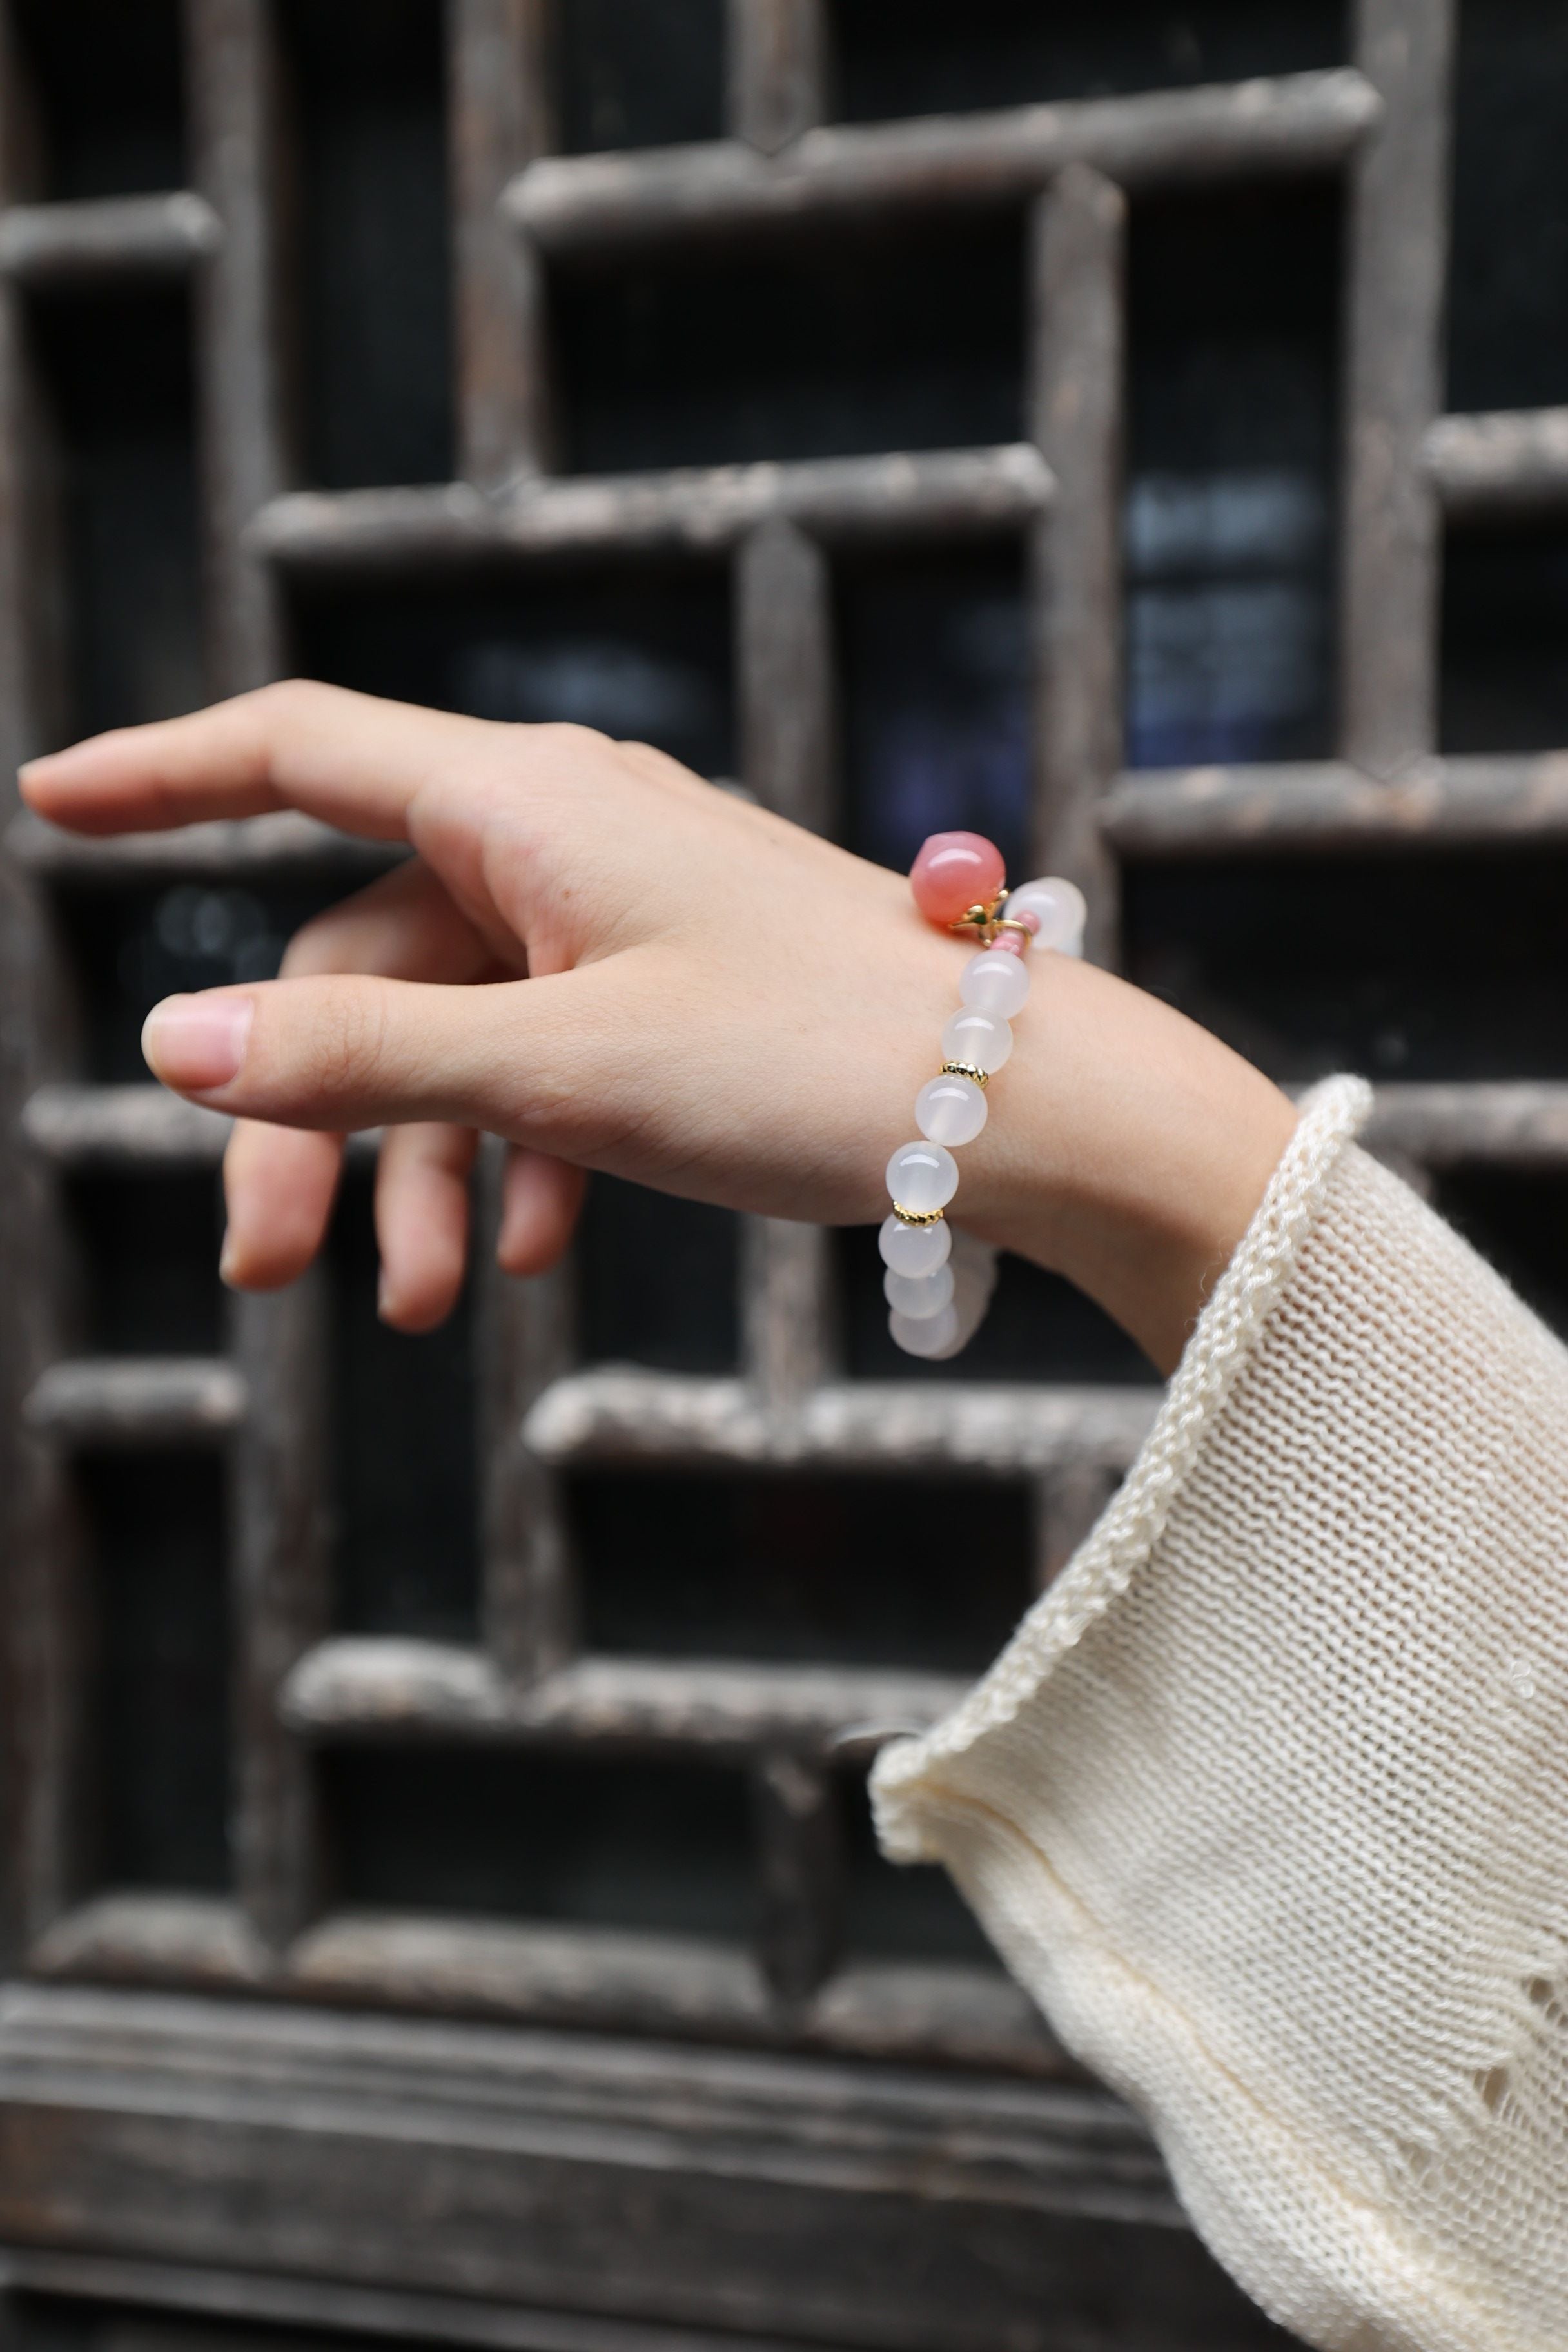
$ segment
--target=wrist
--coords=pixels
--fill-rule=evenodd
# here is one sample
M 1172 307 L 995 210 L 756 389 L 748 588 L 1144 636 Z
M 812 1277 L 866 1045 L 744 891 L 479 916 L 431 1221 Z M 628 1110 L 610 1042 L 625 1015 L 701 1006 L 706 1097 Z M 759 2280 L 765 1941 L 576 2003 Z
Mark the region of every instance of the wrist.
M 1071 1279 L 1129 1331 L 1163 1374 L 1172 1370 L 1210 1292 L 1248 1226 L 1297 1120 L 1294 1106 L 1267 1077 L 1182 1014 L 1098 969 L 1057 955 L 1033 958 L 1035 987 L 1005 1073 L 1005 1116 L 993 1118 L 968 1164 L 974 1176 L 959 1218 L 979 1235 Z

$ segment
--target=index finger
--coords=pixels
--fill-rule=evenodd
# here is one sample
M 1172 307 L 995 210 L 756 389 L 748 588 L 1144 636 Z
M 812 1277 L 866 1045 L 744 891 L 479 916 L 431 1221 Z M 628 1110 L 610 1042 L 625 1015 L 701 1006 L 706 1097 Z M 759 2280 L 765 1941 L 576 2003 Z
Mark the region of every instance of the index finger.
M 23 798 L 37 814 L 69 830 L 96 835 L 168 829 L 211 819 L 237 819 L 285 809 L 297 809 L 357 835 L 387 840 L 405 839 L 407 806 L 421 785 L 450 765 L 455 755 L 471 758 L 498 733 L 490 723 L 382 699 L 308 680 L 292 680 L 261 688 L 184 717 L 110 732 L 30 762 L 19 772 Z

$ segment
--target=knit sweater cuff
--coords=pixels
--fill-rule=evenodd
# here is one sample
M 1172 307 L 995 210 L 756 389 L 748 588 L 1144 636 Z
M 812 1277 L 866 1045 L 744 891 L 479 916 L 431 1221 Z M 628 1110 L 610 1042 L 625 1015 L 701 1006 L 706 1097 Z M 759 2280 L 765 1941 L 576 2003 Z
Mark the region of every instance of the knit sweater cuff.
M 1092 1533 L 979 1685 L 931 1733 L 884 1750 L 871 1784 L 880 1837 L 894 1859 L 942 1861 L 1062 2040 L 1148 2117 L 1194 2225 L 1245 2289 L 1311 2345 L 1394 2352 L 1546 2352 L 1568 2307 L 1568 1809 L 1561 1733 L 1568 1685 L 1568 1357 L 1497 1277 L 1405 1186 L 1353 1146 L 1370 1096 L 1360 1081 L 1332 1080 L 1311 1096 L 1258 1215 L 1200 1320 L 1141 1456 Z

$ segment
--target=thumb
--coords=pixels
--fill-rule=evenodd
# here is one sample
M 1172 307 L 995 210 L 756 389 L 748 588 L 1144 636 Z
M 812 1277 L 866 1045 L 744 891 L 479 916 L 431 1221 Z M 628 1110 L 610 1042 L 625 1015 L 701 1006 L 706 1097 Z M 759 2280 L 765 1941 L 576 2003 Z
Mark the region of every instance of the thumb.
M 283 1126 L 344 1131 L 415 1120 L 442 1120 L 481 1129 L 573 1158 L 590 1147 L 595 1089 L 579 1084 L 595 1055 L 586 1030 L 613 1038 L 616 1024 L 582 1018 L 605 993 L 603 965 L 542 979 L 467 986 L 418 983 L 354 974 L 304 977 L 166 999 L 150 1013 L 142 1036 L 145 1059 L 162 1083 L 224 1111 Z

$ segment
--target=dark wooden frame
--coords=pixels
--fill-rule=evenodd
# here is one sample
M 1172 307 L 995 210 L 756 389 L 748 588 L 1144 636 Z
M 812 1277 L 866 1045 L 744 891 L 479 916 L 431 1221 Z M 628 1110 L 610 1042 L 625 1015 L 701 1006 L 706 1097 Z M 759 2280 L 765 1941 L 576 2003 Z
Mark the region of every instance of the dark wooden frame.
M 931 1722 L 956 1694 L 929 1675 L 601 1659 L 579 1654 L 558 1475 L 588 1461 L 901 1469 L 912 1463 L 1033 1485 L 1041 1582 L 1059 1565 L 1140 1445 L 1158 1400 L 1152 1390 L 869 1386 L 838 1373 L 825 1237 L 807 1227 L 752 1220 L 742 1247 L 742 1369 L 732 1380 L 574 1368 L 566 1282 L 485 1282 L 478 1339 L 486 1416 L 484 1647 L 330 1637 L 325 1629 L 317 1286 L 237 1304 L 225 1357 L 142 1363 L 79 1357 L 63 1315 L 54 1190 L 62 1171 L 212 1165 L 224 1123 L 144 1087 L 86 1088 L 58 1076 L 66 992 L 48 916 L 54 881 L 370 871 L 377 856 L 295 817 L 113 844 L 72 843 L 14 817 L 2 857 L 0 1356 L 8 1964 L 22 1979 L 0 2010 L 0 2228 L 24 2284 L 520 2346 L 589 2342 L 532 2305 L 618 2313 L 591 2341 L 663 2340 L 675 2325 L 877 2343 L 1110 2342 L 1090 2328 L 1047 2337 L 1062 2216 L 1168 2230 L 1175 2215 L 1138 2131 L 1073 2072 L 1011 1987 L 972 1969 L 838 1965 L 832 1770 L 892 1728 Z M 771 807 L 831 827 L 836 696 L 830 569 L 842 548 L 1012 533 L 1028 547 L 1038 676 L 1037 857 L 1091 890 L 1097 956 L 1114 961 L 1120 857 L 1434 846 L 1568 835 L 1568 756 L 1444 760 L 1436 751 L 1436 595 L 1442 521 L 1568 506 L 1568 414 L 1437 415 L 1454 0 L 1357 0 L 1354 68 L 1274 81 L 857 129 L 825 123 L 823 0 L 730 0 L 731 136 L 710 145 L 620 156 L 553 156 L 545 0 L 448 0 L 461 480 L 331 495 L 296 488 L 280 270 L 288 151 L 269 0 L 185 0 L 195 187 L 101 203 L 35 202 L 14 57 L 0 138 L 0 774 L 51 733 L 58 529 L 23 310 L 31 287 L 187 274 L 195 285 L 214 691 L 262 684 L 282 666 L 281 583 L 700 549 L 731 564 L 742 782 Z M 1118 519 L 1127 194 L 1305 171 L 1344 176 L 1349 198 L 1339 755 L 1294 767 L 1121 772 Z M 764 236 L 801 217 L 953 207 L 1007 197 L 1032 206 L 1028 442 L 1000 447 L 584 480 L 553 474 L 544 276 L 555 256 Z M 313 1750 L 386 1736 L 723 1753 L 752 1772 L 762 1932 L 752 1960 L 651 1937 L 356 1918 L 324 1910 Z M 226 1450 L 237 1537 L 237 1899 L 82 1898 L 83 1685 L 69 1450 L 180 1443 Z M 1568 1088 L 1533 1085 L 1383 1087 L 1373 1140 L 1415 1165 L 1568 1160 Z M 490 2067 L 565 2178 L 682 2183 L 631 2255 L 608 2263 L 503 2157 Z M 459 2261 L 416 2227 L 421 2168 L 476 2148 L 527 2220 Z M 368 2276 L 337 2176 L 303 2159 L 329 2144 L 374 2184 L 384 2220 Z M 881 2215 L 821 2301 L 790 2279 L 844 2235 L 830 2203 Z M 515 2020 L 512 2030 L 320 2018 L 323 2002 Z M 765 2311 L 717 2251 L 765 2226 Z M 226 2226 L 202 2185 L 210 2164 L 259 2201 L 245 2228 Z M 695 2266 L 676 2207 L 700 2179 L 718 2219 Z M 392 2074 L 421 2125 L 416 2147 L 372 2114 Z M 770 2187 L 765 2221 L 727 2179 L 743 2142 Z M 1124 2281 L 1116 2337 L 1151 2342 L 1154 2315 Z M 913 2260 L 931 2198 L 943 2200 L 942 2262 Z M 647 2054 L 649 2034 L 754 2050 Z M 1014 2078 L 951 2086 L 955 2064 Z M 1232 2341 L 1216 2304 L 1203 2340 Z

